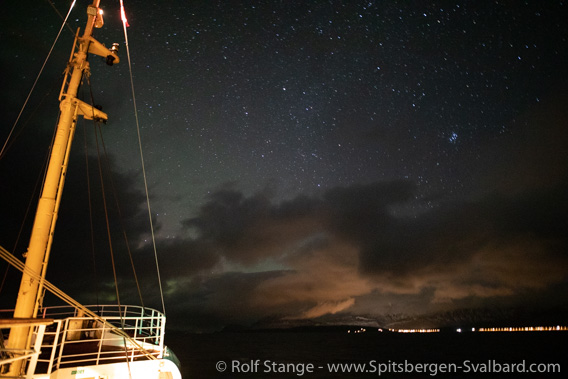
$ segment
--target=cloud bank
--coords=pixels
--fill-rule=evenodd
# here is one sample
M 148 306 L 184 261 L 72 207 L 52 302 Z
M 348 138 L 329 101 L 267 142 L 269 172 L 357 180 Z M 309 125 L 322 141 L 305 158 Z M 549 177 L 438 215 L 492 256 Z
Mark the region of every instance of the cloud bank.
M 376 308 L 365 310 L 380 314 L 392 311 L 381 299 L 411 299 L 431 309 L 450 309 L 467 301 L 505 301 L 522 302 L 527 294 L 544 293 L 552 287 L 566 284 L 568 273 L 566 226 L 566 203 L 562 192 L 514 197 L 485 196 L 475 201 L 458 201 L 439 204 L 427 211 L 399 212 L 400 207 L 415 200 L 416 188 L 408 181 L 392 181 L 330 189 L 320 197 L 301 196 L 289 201 L 273 202 L 264 193 L 247 197 L 238 191 L 225 189 L 212 194 L 197 216 L 183 222 L 197 237 L 187 241 L 184 249 L 173 249 L 175 244 L 163 246 L 162 255 L 171 257 L 170 249 L 177 251 L 174 265 L 167 264 L 173 303 L 190 318 L 195 315 L 244 323 L 273 315 L 292 319 L 309 318 L 340 312 L 358 312 L 358 299 L 375 298 Z M 209 259 L 202 259 L 205 251 Z

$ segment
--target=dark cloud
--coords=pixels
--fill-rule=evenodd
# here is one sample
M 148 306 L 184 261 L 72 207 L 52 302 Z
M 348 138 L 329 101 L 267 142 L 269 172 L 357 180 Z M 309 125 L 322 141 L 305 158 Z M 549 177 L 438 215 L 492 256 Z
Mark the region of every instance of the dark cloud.
M 197 216 L 183 222 L 184 226 L 191 228 L 198 236 L 199 241 L 222 254 L 224 258 L 232 262 L 249 265 L 272 256 L 283 254 L 290 244 L 309 236 L 317 229 L 322 227 L 318 225 L 319 220 L 315 216 L 319 207 L 317 203 L 313 203 L 313 199 L 299 198 L 291 202 L 276 205 L 272 204 L 269 198 L 263 193 L 254 195 L 248 198 L 236 190 L 222 190 L 211 195 L 208 202 L 201 207 Z
M 197 233 L 191 249 L 184 250 L 183 244 L 176 244 L 175 263 L 190 258 L 194 247 L 199 246 L 209 255 L 209 268 L 216 272 L 213 279 L 201 275 L 198 282 L 187 279 L 199 271 L 190 265 L 177 268 L 179 275 L 172 281 L 171 296 L 188 298 L 190 314 L 196 306 L 191 299 L 204 299 L 200 312 L 207 310 L 222 319 L 231 307 L 240 312 L 242 307 L 248 309 L 239 320 L 247 320 L 277 314 L 289 318 L 315 317 L 356 308 L 356 301 L 377 293 L 391 301 L 398 296 L 410 303 L 442 304 L 446 307 L 465 299 L 520 299 L 529 291 L 539 291 L 566 281 L 568 276 L 567 240 L 565 234 L 567 205 L 561 193 L 532 194 L 516 197 L 487 196 L 474 201 L 456 201 L 440 204 L 426 212 L 422 209 L 414 215 L 397 216 L 393 209 L 406 202 L 413 202 L 415 187 L 409 183 L 399 181 L 335 188 L 318 197 L 303 197 L 279 203 L 271 201 L 264 193 L 247 197 L 238 191 L 224 189 L 212 195 L 196 217 L 184 222 Z M 163 245 L 162 254 L 170 257 L 169 246 Z M 179 283 L 193 283 L 188 287 Z
M 287 304 L 279 306 L 268 306 L 264 303 L 255 302 L 252 296 L 260 285 L 268 280 L 282 276 L 283 272 L 277 271 L 246 273 L 234 271 L 215 275 L 199 276 L 193 278 L 181 277 L 171 281 L 169 285 L 171 291 L 168 297 L 168 313 L 175 315 L 168 321 L 173 325 L 184 328 L 193 328 L 198 330 L 208 328 L 221 328 L 228 324 L 247 324 L 261 317 L 271 314 L 285 314 Z
M 166 300 L 173 315 L 172 323 L 196 328 L 219 327 L 228 323 L 251 323 L 261 318 L 277 316 L 286 319 L 312 318 L 330 314 L 362 311 L 381 314 L 393 309 L 392 303 L 404 302 L 394 308 L 410 311 L 422 309 L 449 309 L 467 299 L 471 304 L 506 299 L 510 302 L 536 291 L 552 296 L 551 288 L 562 288 L 568 277 L 567 239 L 564 232 L 567 226 L 568 205 L 562 189 L 505 196 L 498 193 L 467 201 L 442 201 L 425 208 L 417 187 L 409 181 L 391 181 L 332 188 L 318 196 L 302 196 L 278 202 L 266 191 L 248 196 L 228 186 L 212 193 L 196 215 L 183 222 L 192 237 L 157 240 L 157 249 Z M 76 253 L 90 251 L 89 223 L 75 218 L 77 207 L 88 199 L 72 191 L 67 197 L 71 199 L 62 210 L 50 273 L 51 278 L 65 277 L 74 283 L 68 291 L 84 301 L 94 302 L 93 293 L 98 293 L 98 302 L 116 298 L 111 270 L 101 268 L 111 261 L 105 238 L 97 241 L 95 255 Z M 126 222 L 133 257 L 146 306 L 161 308 L 154 260 L 143 209 L 145 198 L 135 188 L 136 175 L 113 172 L 113 179 L 121 205 L 121 215 Z M 139 302 L 130 262 L 121 234 L 113 231 L 121 300 Z M 80 270 L 67 270 L 67 260 L 79 261 Z M 118 213 L 114 203 L 110 203 L 110 212 Z M 79 179 L 71 175 L 70 183 Z M 101 196 L 96 190 L 91 197 Z
M 335 188 L 327 191 L 324 197 L 328 215 L 327 223 L 334 233 L 358 245 L 367 245 L 377 238 L 377 234 L 383 234 L 384 230 L 396 222 L 391 212 L 391 207 L 407 202 L 416 196 L 416 187 L 408 181 L 395 181 L 386 183 L 381 182 L 364 185 L 357 185 L 346 188 Z

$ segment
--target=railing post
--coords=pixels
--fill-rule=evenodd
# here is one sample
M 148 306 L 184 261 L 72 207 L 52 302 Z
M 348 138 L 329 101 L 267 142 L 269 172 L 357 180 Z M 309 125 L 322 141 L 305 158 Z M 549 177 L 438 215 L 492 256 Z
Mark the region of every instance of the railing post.
M 159 354 L 158 358 L 162 360 L 164 353 L 164 346 L 165 326 L 165 315 L 161 314 L 160 317 L 160 326 L 159 345 Z
M 35 351 L 29 361 L 29 365 L 28 365 L 26 378 L 32 378 L 34 374 L 37 363 L 38 358 L 41 351 L 41 347 L 46 327 L 46 325 L 38 325 L 35 334 L 36 334 L 36 338 L 33 349 Z
M 149 335 L 151 336 L 153 335 L 154 327 L 154 311 L 152 308 L 151 312 L 149 326 Z
M 139 334 L 143 334 L 144 326 L 144 315 L 145 311 L 144 307 L 141 307 L 140 309 L 140 313 Z
M 57 321 L 57 327 L 54 335 L 54 339 L 51 352 L 50 359 L 48 366 L 47 374 L 50 375 L 53 369 L 53 365 L 56 351 L 57 351 L 57 346 L 59 342 L 59 338 L 60 336 L 62 323 L 61 321 Z M 58 362 L 56 366 L 57 368 L 59 367 Z
M 139 334 L 142 334 L 142 323 L 143 319 L 136 317 L 135 321 L 133 338 L 136 339 Z
M 102 328 L 101 333 L 98 344 L 98 350 L 96 362 L 96 365 L 98 365 L 100 361 L 100 359 L 103 343 L 105 336 L 106 323 L 102 323 Z M 97 323 L 97 330 L 98 328 L 98 321 Z
M 56 369 L 59 369 L 62 361 L 64 347 L 67 336 L 68 325 L 69 319 L 65 319 L 63 327 L 63 334 L 61 339 L 61 343 L 59 351 L 59 354 L 56 366 Z

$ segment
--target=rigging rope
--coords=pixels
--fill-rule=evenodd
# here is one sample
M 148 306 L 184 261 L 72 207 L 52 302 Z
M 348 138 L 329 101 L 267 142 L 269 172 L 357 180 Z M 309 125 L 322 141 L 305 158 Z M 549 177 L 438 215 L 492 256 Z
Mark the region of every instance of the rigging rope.
M 73 0 L 68 12 L 51 47 L 45 60 L 34 82 L 16 119 L 0 152 L 0 159 L 2 159 L 5 154 L 5 149 L 25 108 L 45 67 L 56 44 L 67 22 L 67 20 L 77 0 Z
M 110 160 L 103 137 L 102 129 L 99 123 L 94 122 L 94 126 L 99 167 L 100 170 L 100 161 L 101 155 L 99 151 L 98 136 L 100 136 L 101 145 L 103 150 L 103 154 L 106 171 L 109 176 L 110 186 L 118 215 L 118 219 L 120 223 L 125 244 L 129 258 L 140 301 L 141 306 L 144 307 L 144 303 L 140 285 L 127 235 L 121 208 L 119 200 L 110 165 Z M 90 81 L 88 75 L 85 78 L 89 87 L 91 101 L 91 105 L 94 109 L 95 105 L 91 82 Z M 101 185 L 104 190 L 102 175 L 101 173 Z M 105 200 L 105 212 L 107 211 L 106 204 L 106 197 Z M 111 244 L 110 237 L 109 235 L 109 244 Z M 90 185 L 89 187 L 89 197 L 90 195 Z M 93 253 L 93 260 L 94 258 L 94 251 Z M 87 164 L 87 170 L 88 168 L 88 162 Z M 103 198 L 105 195 L 103 192 Z M 114 264 L 114 258 L 113 260 L 113 266 Z
M 47 0 L 47 1 L 53 9 L 62 20 L 66 21 L 59 11 L 55 6 L 55 5 L 51 0 Z M 71 27 L 70 25 L 65 22 L 66 25 L 72 35 L 75 35 L 75 33 Z
M 95 122 L 95 126 L 96 136 L 95 138 L 98 157 L 99 173 L 102 196 L 104 213 L 105 214 L 107 234 L 111 258 L 114 281 L 118 306 L 121 306 L 119 293 L 118 288 L 118 281 L 113 249 L 112 242 L 108 212 L 103 175 L 101 163 L 101 159 L 99 147 L 99 139 L 98 135 L 97 130 L 100 130 L 98 123 Z
M 137 288 L 140 301 L 142 307 L 144 307 L 144 303 L 143 299 L 140 285 L 134 263 L 130 246 L 126 232 L 126 229 L 124 224 L 124 220 L 119 202 L 118 195 L 111 172 L 110 163 L 109 164 L 110 159 L 109 159 L 100 124 L 97 128 L 100 136 L 102 149 L 107 172 L 109 173 L 109 179 L 113 197 L 115 201 L 116 209 L 121 227 L 123 236 L 133 272 L 133 274 Z
M 55 138 L 59 116 L 58 119 L 55 123 L 55 128 L 52 135 L 50 144 L 49 145 L 49 149 L 44 159 L 43 166 L 42 164 L 43 169 L 38 175 L 34 189 L 30 197 L 30 199 L 22 221 L 20 227 L 13 249 L 15 251 L 19 242 L 22 233 L 24 228 L 30 211 L 34 200 L 38 192 L 38 187 L 41 194 L 45 182 L 45 178 L 47 173 L 48 163 L 50 154 Z M 0 286 L 0 293 L 1 293 L 8 274 L 9 268 L 9 264 L 6 268 L 2 282 Z
M 88 150 L 87 139 L 86 126 L 87 125 L 83 124 L 84 148 L 85 156 L 86 172 L 87 192 L 88 198 L 89 218 L 91 242 L 91 257 L 93 266 L 93 270 L 96 302 L 97 306 L 99 305 L 99 299 L 98 276 L 97 271 L 95 250 L 94 231 L 93 217 L 92 200 L 91 192 L 90 175 L 89 163 Z
M 18 245 L 25 225 L 27 219 L 30 212 L 39 186 L 44 176 L 45 172 L 43 170 L 38 176 L 27 207 L 17 235 L 16 240 L 13 247 L 13 251 L 16 251 Z M 1 294 L 9 272 L 10 264 L 6 268 L 2 281 L 0 285 L 0 294 Z M 49 154 L 47 154 L 44 161 L 44 166 L 47 166 L 47 161 L 49 157 Z
M 22 134 L 24 130 L 33 119 L 35 115 L 39 110 L 44 103 L 46 99 L 47 99 L 52 95 L 53 88 L 57 88 L 58 91 L 60 87 L 59 77 L 58 79 L 58 83 L 51 88 L 46 91 L 42 99 L 39 101 L 34 110 L 32 110 L 26 121 L 24 121 L 17 133 L 15 134 L 12 133 L 16 131 L 13 129 L 10 134 L 11 141 L 7 141 L 3 148 L 4 148 L 3 156 L 6 156 L 7 153 L 21 134 Z
M 99 171 L 101 186 L 102 196 L 104 207 L 104 212 L 106 221 L 107 233 L 109 245 L 109 249 L 111 258 L 113 275 L 120 320 L 122 329 L 125 329 L 124 315 L 122 311 L 118 286 L 118 280 L 113 248 L 107 204 L 101 162 L 101 155 L 99 147 L 99 135 L 102 142 L 102 133 L 99 122 L 95 122 L 95 138 L 97 151 Z M 126 342 L 124 344 L 126 361 L 130 378 L 132 378 L 129 361 L 128 360 L 128 354 Z
M 25 264 L 18 259 L 12 254 L 1 246 L 0 247 L 0 258 L 1 258 L 20 271 L 29 275 L 36 280 L 43 280 L 44 287 L 52 293 L 70 305 L 84 312 L 84 314 L 104 324 L 116 333 L 131 343 L 145 355 L 145 357 L 151 360 L 156 360 L 157 358 L 141 345 L 140 342 L 131 337 L 125 332 L 83 305 L 64 292 L 47 280 L 41 278 L 39 274 L 25 266 Z
M 96 122 L 93 114 L 93 123 L 95 132 L 95 136 L 100 180 L 102 195 L 109 247 L 112 265 L 113 274 L 116 293 L 119 316 L 122 330 L 125 330 L 125 314 L 123 313 L 119 295 L 118 282 L 110 226 L 102 168 L 101 163 L 101 155 L 99 147 L 99 135 L 104 153 L 106 167 L 111 178 L 111 186 L 118 211 L 128 252 L 142 305 L 143 306 L 141 293 L 129 246 L 124 227 L 116 192 L 112 178 L 109 161 L 104 142 L 100 122 Z M 132 375 L 130 365 L 128 358 L 128 351 L 125 337 L 123 337 L 125 360 L 128 368 L 129 378 L 132 379 Z M 89 87 L 91 102 L 93 113 L 95 108 L 92 87 L 88 75 L 86 77 Z
M 150 225 L 152 242 L 156 267 L 157 271 L 158 281 L 163 313 L 166 314 L 163 290 L 159 266 L 153 223 L 149 197 L 147 179 L 145 169 L 140 130 L 134 86 L 128 38 L 127 27 L 129 26 L 125 14 L 123 0 L 120 0 L 121 13 L 121 17 L 123 24 L 125 42 L 130 78 L 135 119 L 137 131 L 140 155 L 143 176 L 148 214 Z

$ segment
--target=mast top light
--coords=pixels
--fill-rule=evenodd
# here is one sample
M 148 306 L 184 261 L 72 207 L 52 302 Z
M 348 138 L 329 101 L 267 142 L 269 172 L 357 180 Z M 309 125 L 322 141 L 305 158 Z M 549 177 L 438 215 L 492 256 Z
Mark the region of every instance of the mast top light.
M 96 28 L 100 28 L 104 25 L 103 14 L 103 10 L 99 8 L 97 9 L 98 11 L 95 19 L 95 23 L 94 27 Z
M 92 5 L 89 5 L 87 9 L 87 14 L 95 17 L 95 22 L 94 27 L 96 28 L 100 28 L 104 25 L 103 14 L 103 10 L 100 8 L 96 7 Z

